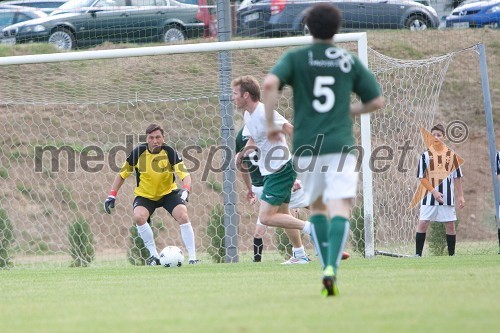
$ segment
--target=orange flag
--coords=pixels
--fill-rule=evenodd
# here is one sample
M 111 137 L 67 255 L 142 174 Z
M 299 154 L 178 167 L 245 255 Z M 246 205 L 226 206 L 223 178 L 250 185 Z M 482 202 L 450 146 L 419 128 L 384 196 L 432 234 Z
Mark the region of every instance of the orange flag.
M 430 132 L 423 128 L 421 128 L 421 133 L 426 146 L 433 156 L 436 162 L 439 158 L 443 161 L 450 160 L 449 166 L 443 163 L 444 168 L 435 168 L 432 170 L 428 165 L 424 177 L 428 179 L 436 187 L 441 183 L 461 165 L 464 163 L 464 159 L 450 149 L 445 145 L 443 146 L 446 148 L 437 153 L 432 146 L 434 138 Z M 410 208 L 414 207 L 422 201 L 425 196 L 429 193 L 425 187 L 420 182 L 418 187 L 410 204 Z

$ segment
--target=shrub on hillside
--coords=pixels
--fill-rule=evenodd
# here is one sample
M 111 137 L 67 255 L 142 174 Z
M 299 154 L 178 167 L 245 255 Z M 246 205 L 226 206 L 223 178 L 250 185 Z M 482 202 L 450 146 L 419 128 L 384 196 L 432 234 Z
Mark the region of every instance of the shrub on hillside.
M 0 208 L 0 269 L 9 267 L 13 265 L 11 261 L 10 253 L 10 249 L 15 239 L 13 230 L 13 226 L 5 210 Z
M 148 259 L 150 255 L 149 251 L 146 247 L 142 239 L 139 235 L 136 226 L 129 227 L 130 236 L 130 240 L 128 254 L 128 260 L 132 265 L 141 266 L 146 264 L 146 260 Z
M 447 247 L 446 236 L 446 232 L 444 224 L 439 222 L 434 222 L 430 224 L 428 240 L 429 251 L 432 255 L 437 256 L 442 256 L 446 255 L 445 250 Z M 455 228 L 458 229 L 459 220 L 455 221 Z
M 221 263 L 225 262 L 225 237 L 224 214 L 224 209 L 221 204 L 217 204 L 211 211 L 206 231 L 207 235 L 210 239 L 210 243 L 207 249 L 208 254 L 210 255 L 213 261 L 217 263 Z
M 93 235 L 89 224 L 81 215 L 69 226 L 68 231 L 69 247 L 70 253 L 73 259 L 71 267 L 85 267 L 89 266 L 95 257 L 94 244 Z

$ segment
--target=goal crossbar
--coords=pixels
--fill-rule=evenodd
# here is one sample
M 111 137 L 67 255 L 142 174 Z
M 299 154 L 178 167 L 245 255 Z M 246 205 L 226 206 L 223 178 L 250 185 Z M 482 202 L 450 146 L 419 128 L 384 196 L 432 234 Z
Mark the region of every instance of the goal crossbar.
M 233 41 L 208 43 L 173 45 L 145 47 L 121 49 L 89 51 L 62 53 L 0 57 L 0 66 L 11 65 L 43 63 L 73 61 L 122 58 L 131 57 L 154 56 L 160 55 L 192 53 L 226 51 L 250 49 L 295 46 L 304 45 L 311 42 L 312 36 L 301 36 L 299 37 L 291 37 L 271 39 L 264 39 Z M 339 34 L 334 37 L 334 42 L 353 42 L 366 40 L 366 32 L 360 32 L 358 33 L 347 33 Z

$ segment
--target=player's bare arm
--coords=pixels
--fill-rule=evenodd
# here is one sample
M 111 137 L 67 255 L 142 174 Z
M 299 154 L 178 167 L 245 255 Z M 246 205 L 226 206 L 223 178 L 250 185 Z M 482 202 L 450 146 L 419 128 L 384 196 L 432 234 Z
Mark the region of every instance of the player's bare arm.
M 437 190 L 431 185 L 430 181 L 426 178 L 422 178 L 421 180 L 421 184 L 428 190 L 439 203 L 443 203 L 443 194 Z
M 295 192 L 299 190 L 300 189 L 302 189 L 302 184 L 300 180 L 296 179 L 294 183 L 292 188 L 292 192 Z
M 364 103 L 358 102 L 351 104 L 350 110 L 350 114 L 353 116 L 359 115 L 361 114 L 373 112 L 380 109 L 384 106 L 385 102 L 385 98 L 381 95 L 368 102 Z
M 461 177 L 459 178 L 454 178 L 454 183 L 456 191 L 458 204 L 458 208 L 460 209 L 464 208 L 465 204 L 465 201 L 463 193 L 462 183 L 462 179 Z
M 111 190 L 118 192 L 121 187 L 123 184 L 125 180 L 125 179 L 122 178 L 120 174 L 117 174 L 113 182 Z
M 241 166 L 242 164 L 243 158 L 248 157 L 251 153 L 257 149 L 257 147 L 255 141 L 250 137 L 245 146 L 241 151 L 236 154 L 235 158 L 235 162 L 237 166 Z
M 263 102 L 265 106 L 266 119 L 268 138 L 271 141 L 275 141 L 279 140 L 279 135 L 282 129 L 276 128 L 274 121 L 274 111 L 276 107 L 279 94 L 280 80 L 276 75 L 272 74 L 268 74 L 265 78 L 263 84 Z
M 119 190 L 123 184 L 125 180 L 126 179 L 123 179 L 119 173 L 115 176 L 115 178 L 112 185 L 109 196 L 106 199 L 104 203 L 104 208 L 106 212 L 106 213 L 111 214 L 111 209 L 115 207 L 115 202 L 117 194 Z
M 293 125 L 289 123 L 285 123 L 283 126 L 283 132 L 291 139 L 293 139 L 293 133 L 294 129 Z
M 189 188 L 189 189 L 191 188 L 191 184 L 192 180 L 190 175 L 186 176 L 182 179 L 182 187 L 185 188 Z
M 242 164 L 237 165 L 244 183 L 247 190 L 246 198 L 249 203 L 253 205 L 256 201 L 256 198 L 254 193 L 252 189 L 251 177 L 250 176 L 247 165 L 244 163 L 240 163 Z
M 187 202 L 188 200 L 189 202 L 189 196 L 191 189 L 191 177 L 189 176 L 185 176 L 185 177 L 182 181 L 182 187 L 178 194 L 181 199 Z

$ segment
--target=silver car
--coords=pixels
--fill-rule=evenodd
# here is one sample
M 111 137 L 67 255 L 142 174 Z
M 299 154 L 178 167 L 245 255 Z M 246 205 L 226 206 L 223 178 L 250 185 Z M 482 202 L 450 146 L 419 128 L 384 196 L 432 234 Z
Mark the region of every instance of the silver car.
M 433 8 L 414 1 L 406 0 L 350 0 L 346 1 L 336 0 L 319 1 L 315 0 L 244 0 L 237 11 L 237 34 L 249 36 L 266 36 L 277 37 L 287 35 L 294 35 L 307 34 L 308 31 L 304 21 L 306 12 L 309 7 L 319 2 L 329 2 L 334 4 L 341 10 L 343 20 L 342 27 L 343 31 L 356 31 L 370 29 L 399 29 L 422 30 L 439 27 L 439 17 Z

